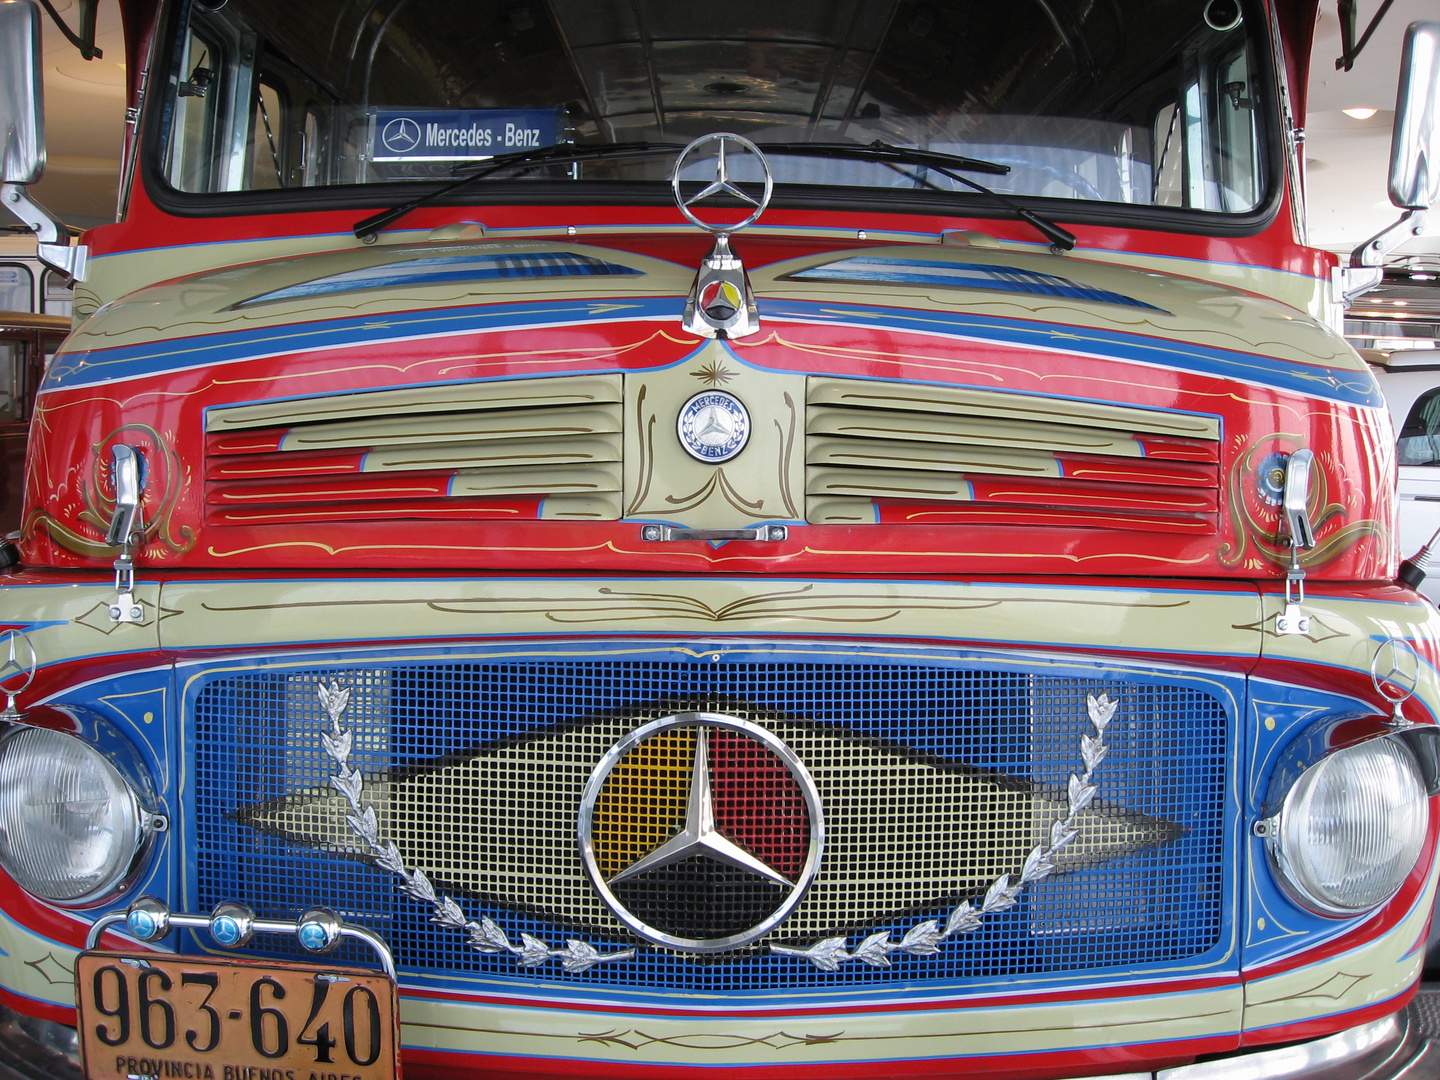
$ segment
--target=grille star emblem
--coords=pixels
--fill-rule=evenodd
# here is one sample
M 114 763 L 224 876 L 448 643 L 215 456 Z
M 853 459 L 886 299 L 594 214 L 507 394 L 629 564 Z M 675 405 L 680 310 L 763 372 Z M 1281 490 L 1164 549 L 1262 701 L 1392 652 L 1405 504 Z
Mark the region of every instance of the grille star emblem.
M 696 733 L 695 751 L 685 824 L 681 832 L 609 879 L 612 884 L 651 870 L 671 866 L 698 854 L 771 880 L 780 886 L 791 887 L 795 884 L 718 831 L 715 820 L 713 795 L 709 770 L 708 731 L 702 726 Z
M 818 867 L 823 844 L 823 820 L 818 793 L 807 771 L 787 745 L 756 724 L 720 714 L 685 712 L 646 724 L 620 741 L 596 766 L 582 796 L 579 825 L 582 859 L 593 884 L 614 914 L 645 940 L 684 951 L 712 953 L 735 949 L 759 939 L 782 921 L 801 900 Z

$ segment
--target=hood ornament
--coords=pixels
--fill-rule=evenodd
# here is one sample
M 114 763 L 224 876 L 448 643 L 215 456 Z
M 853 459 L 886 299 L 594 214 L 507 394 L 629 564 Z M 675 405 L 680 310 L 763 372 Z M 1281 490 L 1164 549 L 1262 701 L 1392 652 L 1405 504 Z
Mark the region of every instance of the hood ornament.
M 1372 682 L 1377 692 L 1393 708 L 1389 723 L 1393 728 L 1410 727 L 1413 722 L 1403 717 L 1402 705 L 1417 692 L 1421 662 L 1415 648 L 1404 638 L 1390 637 L 1378 645 L 1372 658 L 1370 671 Z
M 38 669 L 38 659 L 34 648 L 28 636 L 22 630 L 10 629 L 0 636 L 0 691 L 7 699 L 5 708 L 0 714 L 0 722 L 19 722 L 26 714 L 16 709 L 16 698 L 27 689 L 33 680 Z
M 691 223 L 715 236 L 715 246 L 701 264 L 686 303 L 682 326 L 688 331 L 701 337 L 725 339 L 745 337 L 759 330 L 758 309 L 742 262 L 729 247 L 730 235 L 756 222 L 767 206 L 773 190 L 773 177 L 765 156 L 754 143 L 738 135 L 721 131 L 696 138 L 678 155 L 671 178 L 672 190 L 679 210 Z M 754 208 L 748 217 L 736 224 L 710 223 L 698 217 L 691 207 L 714 195 L 728 195 Z M 714 179 L 688 197 L 682 188 L 682 174 L 687 163 L 695 160 L 710 143 L 718 144 Z M 754 158 L 763 174 L 764 192 L 758 200 L 741 188 L 730 176 L 730 163 L 737 154 Z M 692 184 L 705 182 L 687 179 L 683 183 Z

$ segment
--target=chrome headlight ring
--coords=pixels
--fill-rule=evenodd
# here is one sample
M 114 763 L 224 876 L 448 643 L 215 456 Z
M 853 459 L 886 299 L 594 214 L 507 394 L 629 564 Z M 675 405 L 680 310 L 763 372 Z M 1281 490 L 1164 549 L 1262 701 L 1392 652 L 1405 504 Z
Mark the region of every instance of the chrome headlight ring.
M 0 867 L 30 894 L 64 907 L 84 907 L 102 903 L 126 891 L 140 875 L 155 846 L 156 837 L 168 829 L 168 819 L 161 813 L 148 772 L 133 753 L 115 752 L 115 745 L 129 746 L 108 732 L 111 753 L 104 752 L 96 742 L 65 730 L 14 723 L 0 732 Z M 94 734 L 95 722 L 64 712 L 76 728 Z
M 1263 817 L 1253 831 L 1264 840 L 1267 857 L 1276 879 L 1288 897 L 1307 912 L 1329 918 L 1353 918 L 1385 903 L 1399 891 L 1421 855 L 1429 827 L 1429 796 L 1434 793 L 1435 770 L 1425 764 L 1427 755 L 1432 761 L 1440 729 L 1417 726 L 1405 732 L 1384 731 L 1337 747 L 1331 741 L 1342 721 L 1322 726 L 1297 742 L 1275 770 Z

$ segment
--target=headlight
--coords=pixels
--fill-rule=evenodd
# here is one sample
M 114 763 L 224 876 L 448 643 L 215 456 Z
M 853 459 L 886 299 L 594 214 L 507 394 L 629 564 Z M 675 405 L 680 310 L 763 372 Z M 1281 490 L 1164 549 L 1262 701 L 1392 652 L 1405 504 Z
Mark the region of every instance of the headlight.
M 125 879 L 140 852 L 148 820 L 132 788 L 110 762 L 81 739 L 43 728 L 21 727 L 0 741 L 0 865 L 23 889 L 43 899 L 60 903 L 81 903 L 108 895 Z
M 1286 795 L 1280 813 L 1268 824 L 1268 849 L 1282 885 L 1298 904 L 1318 914 L 1345 918 L 1374 907 L 1393 897 L 1416 864 L 1428 829 L 1428 801 L 1413 754 L 1401 743 L 1389 738 L 1378 738 L 1333 752 L 1302 773 Z

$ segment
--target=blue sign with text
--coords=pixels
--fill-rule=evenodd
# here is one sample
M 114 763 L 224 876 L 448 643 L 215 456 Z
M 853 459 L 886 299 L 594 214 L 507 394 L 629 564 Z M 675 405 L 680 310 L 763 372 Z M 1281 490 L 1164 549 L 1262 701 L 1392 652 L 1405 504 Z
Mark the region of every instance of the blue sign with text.
M 378 108 L 371 110 L 371 158 L 375 161 L 411 162 L 480 160 L 502 154 L 554 145 L 557 140 L 559 110 L 520 110 L 464 109 L 458 110 Z

